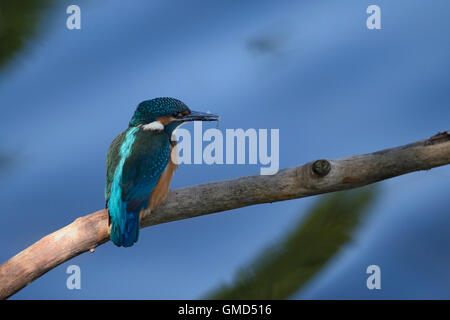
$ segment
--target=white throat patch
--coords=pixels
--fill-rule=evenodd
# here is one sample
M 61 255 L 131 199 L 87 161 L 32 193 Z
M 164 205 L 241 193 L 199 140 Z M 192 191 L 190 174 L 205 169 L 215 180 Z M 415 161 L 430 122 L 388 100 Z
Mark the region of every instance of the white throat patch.
M 164 130 L 164 126 L 161 122 L 157 121 L 155 121 L 148 124 L 146 124 L 142 126 L 143 130 L 161 131 Z

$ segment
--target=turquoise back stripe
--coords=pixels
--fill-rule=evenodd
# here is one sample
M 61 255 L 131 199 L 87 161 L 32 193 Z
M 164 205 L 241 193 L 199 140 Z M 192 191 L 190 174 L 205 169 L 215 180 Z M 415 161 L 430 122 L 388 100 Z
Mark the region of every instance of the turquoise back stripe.
M 108 206 L 112 222 L 115 226 L 119 228 L 119 235 L 111 234 L 112 240 L 116 240 L 120 243 L 120 239 L 113 239 L 113 237 L 119 237 L 127 232 L 126 228 L 127 214 L 126 209 L 127 203 L 122 201 L 121 197 L 122 193 L 121 183 L 122 177 L 122 172 L 124 164 L 128 156 L 130 155 L 133 144 L 136 138 L 136 132 L 140 129 L 136 127 L 132 127 L 127 131 L 126 136 L 120 148 L 120 154 L 121 158 L 116 168 L 111 186 L 111 191 L 110 198 L 108 202 Z

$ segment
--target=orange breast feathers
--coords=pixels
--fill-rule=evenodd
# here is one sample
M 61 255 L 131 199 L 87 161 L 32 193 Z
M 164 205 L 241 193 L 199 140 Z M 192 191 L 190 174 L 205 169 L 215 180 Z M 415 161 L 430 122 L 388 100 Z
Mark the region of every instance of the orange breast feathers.
M 158 206 L 163 200 L 167 196 L 172 178 L 177 167 L 177 160 L 178 154 L 176 145 L 171 147 L 171 156 L 166 167 L 151 194 L 148 200 L 148 209 L 152 209 Z

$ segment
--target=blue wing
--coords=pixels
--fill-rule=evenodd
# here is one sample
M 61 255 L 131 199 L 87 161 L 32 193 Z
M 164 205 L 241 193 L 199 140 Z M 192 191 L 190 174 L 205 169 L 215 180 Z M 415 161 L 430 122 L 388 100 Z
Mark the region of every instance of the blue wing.
M 122 173 L 122 201 L 127 202 L 129 211 L 133 211 L 138 208 L 146 207 L 148 198 L 166 167 L 170 156 L 170 140 L 165 132 L 161 133 L 150 131 L 141 131 L 137 136 L 136 141 L 134 145 L 132 154 L 125 161 Z
M 148 198 L 166 167 L 170 156 L 170 141 L 168 135 L 164 132 L 155 132 L 150 130 L 146 131 L 134 128 L 134 132 L 130 134 L 130 130 L 122 143 L 120 152 L 122 158 L 117 167 L 114 179 L 117 179 L 117 186 L 114 180 L 111 185 L 111 192 L 110 199 L 108 203 L 112 223 L 111 230 L 111 238 L 116 245 L 130 246 L 137 241 L 139 232 L 139 214 L 142 208 L 147 208 Z

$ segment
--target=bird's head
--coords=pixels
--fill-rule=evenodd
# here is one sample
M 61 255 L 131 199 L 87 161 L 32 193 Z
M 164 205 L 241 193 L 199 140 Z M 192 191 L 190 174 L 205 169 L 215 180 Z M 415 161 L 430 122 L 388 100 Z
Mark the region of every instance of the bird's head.
M 218 116 L 212 114 L 194 111 L 192 111 L 181 101 L 174 98 L 164 97 L 144 101 L 139 104 L 129 124 L 131 126 L 137 126 L 141 127 L 145 130 L 151 130 L 160 131 L 165 130 L 170 133 L 177 127 L 183 123 L 189 121 L 218 121 Z

